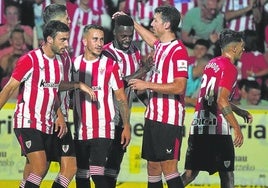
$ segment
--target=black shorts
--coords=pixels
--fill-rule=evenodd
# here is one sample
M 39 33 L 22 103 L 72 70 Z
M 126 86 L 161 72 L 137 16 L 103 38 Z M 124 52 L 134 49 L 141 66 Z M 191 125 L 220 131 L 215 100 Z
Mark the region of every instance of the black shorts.
M 53 152 L 52 149 L 51 145 L 52 141 L 52 134 L 47 134 L 35 129 L 31 128 L 14 128 L 14 131 L 21 148 L 22 155 L 26 156 L 29 153 L 37 151 L 45 151 L 47 158 L 50 158 Z
M 183 127 L 181 126 L 176 126 L 169 124 L 164 124 L 160 122 L 145 119 L 144 133 L 143 137 L 142 148 L 142 158 L 147 160 L 149 161 L 153 161 L 157 162 L 161 161 L 177 159 L 178 161 L 180 158 L 180 152 L 181 148 L 182 138 Z
M 112 143 L 112 139 L 100 138 L 96 138 L 98 139 L 82 140 L 74 140 L 76 152 L 77 164 L 78 168 L 83 169 L 89 169 L 90 164 L 91 165 L 104 167 L 106 163 L 107 159 L 111 146 Z
M 190 135 L 188 139 L 188 148 L 186 153 L 185 168 L 186 169 L 202 171 L 206 171 L 210 174 L 213 174 L 218 171 L 234 171 L 234 147 L 231 135 Z
M 49 161 L 53 161 L 60 162 L 62 156 L 63 157 L 74 157 L 76 156 L 75 152 L 75 148 L 73 139 L 69 123 L 66 123 L 66 124 L 68 128 L 68 132 L 61 138 L 58 137 L 58 132 L 54 132 L 52 139 L 52 144 L 51 146 L 53 150 L 53 154 L 49 160 Z
M 115 170 L 117 174 L 118 174 L 120 170 L 120 166 L 123 159 L 124 154 L 126 151 L 126 149 L 123 149 L 123 145 L 121 143 L 121 136 L 123 129 L 121 126 L 115 126 L 115 137 L 112 143 L 111 149 L 108 156 L 108 160 L 105 166 L 105 168 L 107 168 Z

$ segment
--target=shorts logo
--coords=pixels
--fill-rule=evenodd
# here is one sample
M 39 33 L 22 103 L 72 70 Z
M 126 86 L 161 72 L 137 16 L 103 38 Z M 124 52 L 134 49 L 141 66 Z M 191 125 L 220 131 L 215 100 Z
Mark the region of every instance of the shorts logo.
M 31 147 L 31 140 L 27 141 L 26 140 L 25 144 L 28 149 Z
M 172 149 L 166 149 L 166 153 L 169 154 L 173 153 L 172 152 Z
M 232 162 L 229 161 L 224 161 L 224 165 L 226 168 L 230 167 L 230 163 Z
M 62 149 L 65 154 L 69 149 L 69 145 L 62 145 Z

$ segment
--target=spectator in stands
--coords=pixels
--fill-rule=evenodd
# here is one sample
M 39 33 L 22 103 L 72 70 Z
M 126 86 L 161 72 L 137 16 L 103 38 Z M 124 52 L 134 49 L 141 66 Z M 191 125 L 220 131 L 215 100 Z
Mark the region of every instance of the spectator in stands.
M 12 67 L 10 62 L 10 58 L 15 55 L 16 56 L 20 56 L 27 52 L 28 50 L 25 45 L 24 35 L 24 31 L 22 29 L 18 28 L 15 28 L 11 33 L 9 41 L 11 45 L 11 46 L 0 51 L 1 56 L 0 61 L 0 66 L 2 70 L 2 76 L 7 76 L 9 73 L 10 68 Z M 3 77 L 0 77 L 0 82 L 2 78 Z
M 210 43 L 206 40 L 202 39 L 198 39 L 195 43 L 193 49 L 193 55 L 191 56 L 189 56 L 188 65 L 195 64 L 195 62 L 199 60 L 201 58 L 206 54 L 207 54 L 210 46 Z
M 84 26 L 90 24 L 95 24 L 100 25 L 101 23 L 101 18 L 99 14 L 93 10 L 89 8 L 89 0 L 80 0 L 79 4 L 75 11 L 74 12 L 72 21 L 71 26 L 71 30 L 70 37 L 69 41 L 72 53 L 71 54 L 72 57 L 76 57 L 84 52 L 84 47 L 82 44 L 82 35 Z
M 5 72 L 5 76 L 1 79 L 0 90 L 4 89 L 3 88 L 7 83 L 10 78 L 14 68 L 16 64 L 18 59 L 19 59 L 20 55 L 16 54 L 12 54 L 11 57 L 10 55 L 7 61 L 8 61 L 8 66 Z M 10 98 L 8 99 L 12 100 L 15 100 L 17 97 L 19 90 L 19 88 L 17 88 L 12 94 Z M 1 70 L 1 66 L 0 68 Z
M 261 85 L 262 83 L 262 78 L 267 75 L 268 75 L 268 63 L 266 62 L 263 54 L 256 49 L 258 49 L 257 38 L 257 33 L 251 30 L 247 30 L 243 33 L 245 33 L 245 51 L 242 55 L 241 58 L 238 62 L 237 67 L 241 67 L 241 76 L 238 76 L 242 79 L 244 79 L 257 80 Z
M 254 30 L 256 29 L 255 25 L 256 21 L 257 23 L 261 21 L 261 16 L 259 8 L 258 10 L 257 1 L 259 0 L 242 0 L 244 1 L 236 0 L 225 0 L 224 5 L 223 3 L 222 11 L 224 12 L 226 24 L 226 27 L 233 30 L 238 31 L 250 30 Z
M 126 13 L 132 17 L 136 22 L 147 28 L 151 27 L 150 26 L 150 21 L 153 19 L 154 9 L 159 6 L 163 3 L 162 0 L 140 0 L 142 1 L 134 0 L 121 0 L 119 6 L 119 11 L 122 11 Z M 135 31 L 134 33 L 133 40 L 135 42 L 136 42 L 138 47 L 141 47 L 141 43 L 142 39 L 140 35 Z
M 251 81 L 247 80 L 244 85 L 245 94 L 245 98 L 241 98 L 240 103 L 242 105 L 257 105 L 268 106 L 268 101 L 266 100 L 261 100 L 261 88 L 258 82 L 256 81 Z
M 23 30 L 19 28 L 15 28 L 15 29 L 11 31 L 10 35 L 9 42 L 11 46 L 9 47 L 3 48 L 5 49 L 0 50 L 0 62 L 3 56 L 10 54 L 17 54 L 21 55 L 28 51 L 28 50 L 25 44 L 24 34 L 24 30 Z M 0 64 L 1 66 L 1 62 Z
M 199 90 L 201 83 L 201 78 L 203 74 L 203 70 L 211 58 L 212 60 L 212 55 L 208 54 L 206 54 L 197 60 L 195 64 L 192 64 L 188 66 L 188 77 L 186 90 L 185 95 L 185 104 L 188 106 L 195 106 L 197 101 L 197 98 Z
M 222 14 L 219 11 L 219 1 L 217 0 L 201 0 L 200 2 L 200 6 L 190 9 L 186 14 L 183 19 L 181 31 L 181 38 L 186 45 L 191 48 L 192 48 L 195 43 L 197 39 L 203 39 L 207 40 L 213 44 L 214 43 L 218 40 L 218 34 L 223 28 L 223 23 L 224 19 Z
M 4 25 L 0 26 L 0 49 L 10 46 L 9 39 L 10 34 L 14 28 L 20 28 L 24 30 L 24 38 L 28 48 L 30 49 L 32 47 L 33 39 L 33 32 L 31 27 L 26 25 L 21 25 L 20 16 L 20 10 L 19 6 L 15 3 L 9 2 L 5 7 L 5 14 L 6 22 Z
M 261 34 L 258 35 L 258 50 L 262 52 L 264 51 L 264 44 L 263 42 L 264 38 L 264 34 L 262 23 L 262 11 L 263 7 L 262 6 L 263 2 L 260 2 L 264 0 L 242 0 L 244 1 L 238 0 L 225 0 L 224 5 L 223 3 L 222 11 L 224 15 L 225 21 L 225 27 L 236 31 L 254 30 Z

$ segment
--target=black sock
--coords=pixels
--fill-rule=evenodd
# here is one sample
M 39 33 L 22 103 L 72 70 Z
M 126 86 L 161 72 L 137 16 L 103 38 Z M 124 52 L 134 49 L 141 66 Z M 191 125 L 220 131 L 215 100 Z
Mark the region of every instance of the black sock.
M 58 183 L 54 181 L 52 185 L 52 188 L 64 188 L 64 186 L 63 186 Z
M 155 182 L 148 182 L 148 188 L 163 188 L 163 186 L 162 179 L 161 181 Z
M 177 177 L 170 179 L 166 181 L 168 186 L 168 188 L 184 188 L 184 186 L 182 180 L 180 176 L 177 176 Z
M 81 178 L 76 178 L 76 188 L 90 188 L 90 180 L 89 179 Z
M 107 180 L 105 176 L 103 175 L 93 175 L 91 176 L 93 181 L 95 185 L 95 188 L 107 188 L 108 186 Z
M 108 176 L 105 176 L 107 181 L 108 187 L 106 188 L 116 188 L 116 178 Z
M 39 186 L 31 182 L 27 181 L 26 182 L 24 188 L 39 188 Z

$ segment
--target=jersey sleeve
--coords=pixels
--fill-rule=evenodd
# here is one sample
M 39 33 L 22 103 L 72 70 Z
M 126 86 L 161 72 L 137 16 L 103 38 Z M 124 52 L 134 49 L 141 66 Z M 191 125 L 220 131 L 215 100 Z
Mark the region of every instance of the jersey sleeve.
M 15 79 L 21 82 L 25 81 L 29 76 L 31 74 L 31 70 L 33 66 L 32 64 L 32 60 L 29 55 L 25 54 L 27 55 L 22 56 L 18 61 L 13 71 L 12 76 Z
M 179 49 L 173 54 L 172 59 L 172 60 L 174 64 L 174 71 L 173 69 L 174 74 L 174 78 L 183 77 L 188 78 L 188 56 L 187 52 L 185 48 L 181 48 L 183 49 Z
M 219 84 L 219 87 L 223 87 L 229 90 L 230 91 L 232 91 L 233 86 L 237 79 L 237 69 L 233 66 L 224 66 L 223 69 L 221 77 Z

